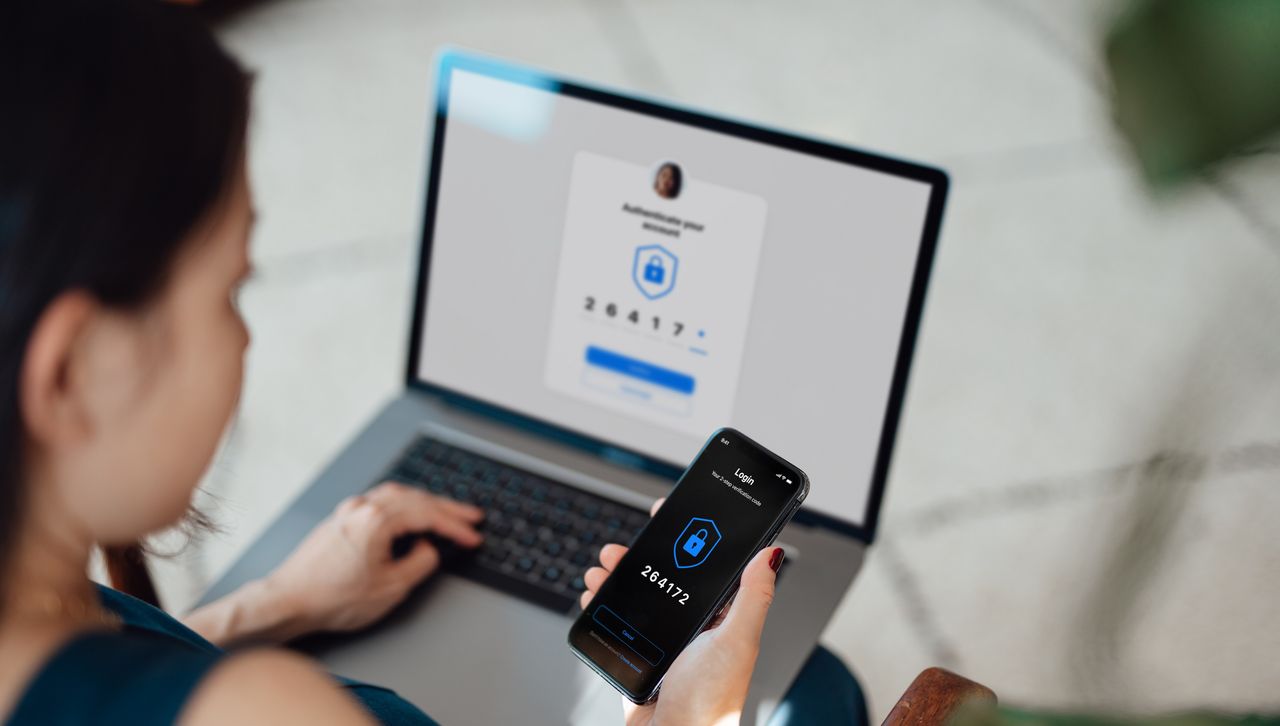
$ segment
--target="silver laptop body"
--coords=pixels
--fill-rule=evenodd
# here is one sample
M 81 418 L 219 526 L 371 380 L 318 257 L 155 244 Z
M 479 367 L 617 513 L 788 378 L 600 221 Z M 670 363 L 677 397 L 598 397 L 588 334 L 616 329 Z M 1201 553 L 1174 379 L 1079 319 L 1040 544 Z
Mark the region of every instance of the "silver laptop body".
M 442 54 L 406 386 L 204 596 L 206 603 L 273 569 L 339 501 L 379 481 L 420 436 L 642 510 L 664 494 L 703 439 L 718 425 L 736 426 L 810 472 L 813 495 L 779 539 L 788 554 L 765 634 L 743 722 L 764 724 L 791 684 L 855 577 L 874 534 L 948 183 L 938 170 L 570 82 L 506 62 L 454 51 Z M 361 634 L 311 637 L 298 644 L 339 674 L 393 689 L 444 724 L 620 723 L 622 698 L 570 654 L 564 642 L 572 616 L 445 570 L 420 588 L 386 620 Z M 657 171 L 666 163 L 680 164 L 682 191 L 674 198 L 653 193 Z M 508 316 L 531 315 L 510 332 L 514 352 L 495 361 L 486 346 L 503 335 Z M 600 344 L 637 356 L 630 371 L 591 358 Z M 568 287 L 608 280 L 598 299 Z M 710 264 L 734 274 L 734 289 L 706 273 Z M 609 245 L 623 245 L 616 262 L 596 254 Z M 671 377 L 676 365 L 688 372 L 688 386 Z M 551 341 L 524 359 L 519 350 Z M 532 239 L 505 243 L 515 230 Z M 638 321 L 626 320 L 634 300 Z

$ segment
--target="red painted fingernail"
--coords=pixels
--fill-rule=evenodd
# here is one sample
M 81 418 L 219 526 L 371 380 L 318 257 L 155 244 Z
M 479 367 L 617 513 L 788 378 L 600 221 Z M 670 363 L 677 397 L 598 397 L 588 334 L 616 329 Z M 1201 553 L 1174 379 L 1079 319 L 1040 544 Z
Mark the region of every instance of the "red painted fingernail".
M 777 547 L 771 555 L 769 561 L 769 566 L 775 573 L 779 570 L 785 556 L 785 552 L 781 547 Z

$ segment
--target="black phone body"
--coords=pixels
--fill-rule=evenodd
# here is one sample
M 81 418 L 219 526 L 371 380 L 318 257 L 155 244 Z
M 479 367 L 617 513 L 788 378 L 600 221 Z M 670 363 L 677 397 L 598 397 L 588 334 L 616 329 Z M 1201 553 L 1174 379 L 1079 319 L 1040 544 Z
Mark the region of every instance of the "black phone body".
M 671 663 L 706 626 L 736 590 L 740 576 L 751 558 L 775 539 L 808 494 L 809 482 L 805 473 L 732 428 L 717 429 L 679 479 L 660 510 L 635 539 L 630 549 L 570 629 L 568 640 L 571 650 L 635 704 L 653 700 Z

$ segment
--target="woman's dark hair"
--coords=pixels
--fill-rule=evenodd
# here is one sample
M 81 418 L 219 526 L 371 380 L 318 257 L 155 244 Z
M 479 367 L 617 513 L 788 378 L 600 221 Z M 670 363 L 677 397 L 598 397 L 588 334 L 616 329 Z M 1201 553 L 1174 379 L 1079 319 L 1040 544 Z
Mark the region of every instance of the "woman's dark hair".
M 191 11 L 154 0 L 5 0 L 0 6 L 0 432 L 0 568 L 8 567 L 24 502 L 24 428 L 18 400 L 18 382 L 26 349 L 38 318 L 57 296 L 71 290 L 85 290 L 106 306 L 140 306 L 160 289 L 189 231 L 223 198 L 242 158 L 248 111 L 248 77 Z M 113 579 L 139 575 L 127 566 L 130 555 L 141 564 L 136 548 L 107 553 Z

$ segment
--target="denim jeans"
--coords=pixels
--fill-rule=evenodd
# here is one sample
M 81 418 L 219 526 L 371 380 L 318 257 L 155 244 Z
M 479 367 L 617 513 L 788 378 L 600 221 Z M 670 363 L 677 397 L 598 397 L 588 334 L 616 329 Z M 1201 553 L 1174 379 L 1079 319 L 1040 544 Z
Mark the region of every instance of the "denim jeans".
M 852 673 L 836 655 L 822 646 L 816 646 L 769 722 L 769 726 L 798 726 L 812 724 L 836 726 L 868 726 L 869 717 L 861 687 Z

